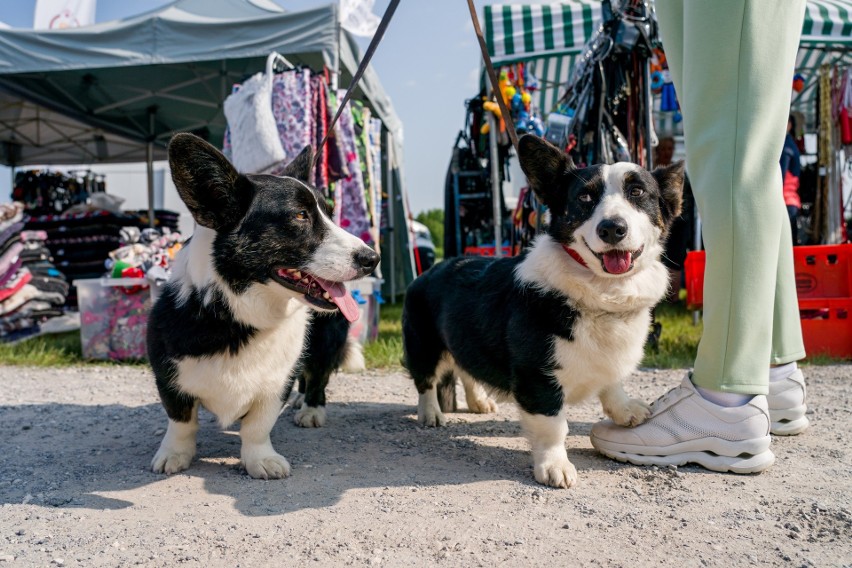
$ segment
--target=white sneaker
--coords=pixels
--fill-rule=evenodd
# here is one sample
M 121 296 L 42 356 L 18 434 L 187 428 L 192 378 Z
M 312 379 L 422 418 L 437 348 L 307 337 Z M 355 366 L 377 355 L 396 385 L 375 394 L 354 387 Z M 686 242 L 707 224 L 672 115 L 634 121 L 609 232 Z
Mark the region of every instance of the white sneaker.
M 805 414 L 807 408 L 805 403 L 806 395 L 806 389 L 804 377 L 800 369 L 796 369 L 787 378 L 769 383 L 769 393 L 767 398 L 771 423 L 771 433 L 777 435 L 797 435 L 809 427 L 809 421 Z
M 669 391 L 651 405 L 651 415 L 646 422 L 632 428 L 621 427 L 608 420 L 594 424 L 591 433 L 591 442 L 598 451 L 611 458 L 636 464 L 666 466 L 694 463 L 714 471 L 740 473 L 755 473 L 765 470 L 774 463 L 775 457 L 769 448 L 771 442 L 769 411 L 765 395 L 755 396 L 750 402 L 738 407 L 722 407 L 703 399 L 696 390 L 687 374 L 680 386 Z

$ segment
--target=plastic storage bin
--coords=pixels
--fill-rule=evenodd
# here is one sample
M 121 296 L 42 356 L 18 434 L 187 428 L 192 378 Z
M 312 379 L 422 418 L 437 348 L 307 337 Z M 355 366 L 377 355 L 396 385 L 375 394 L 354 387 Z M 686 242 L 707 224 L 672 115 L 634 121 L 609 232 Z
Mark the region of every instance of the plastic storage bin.
M 827 355 L 839 358 L 852 358 L 852 244 L 793 247 L 797 292 L 805 349 L 809 355 Z M 685 264 L 687 291 L 687 304 L 690 309 L 700 309 L 703 304 L 703 286 L 705 267 L 704 251 L 688 252 Z
M 381 286 L 382 280 L 374 277 L 366 277 L 351 282 L 347 282 L 346 286 L 359 306 L 360 314 L 359 319 L 351 324 L 349 333 L 351 337 L 363 344 L 376 340 L 378 335 L 379 315 L 380 305 L 384 303 L 381 294 Z
M 87 359 L 116 360 L 146 359 L 146 336 L 148 316 L 152 303 L 147 280 L 143 278 L 105 278 L 73 281 L 78 293 L 78 300 L 81 319 L 81 340 L 83 357 Z

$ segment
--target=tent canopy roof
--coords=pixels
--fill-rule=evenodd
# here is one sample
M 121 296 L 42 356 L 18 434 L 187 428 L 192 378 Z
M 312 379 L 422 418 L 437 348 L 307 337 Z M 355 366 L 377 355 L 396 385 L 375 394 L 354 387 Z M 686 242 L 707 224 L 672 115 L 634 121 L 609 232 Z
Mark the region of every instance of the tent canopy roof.
M 0 135 L 6 151 L 0 153 L 0 161 L 8 165 L 28 165 L 30 155 L 45 156 L 51 148 L 31 130 L 50 128 L 38 121 L 65 116 L 53 129 L 59 128 L 70 119 L 94 129 L 93 134 L 119 140 L 121 136 L 138 145 L 135 152 L 101 145 L 97 161 L 144 161 L 144 142 L 153 141 L 159 159 L 173 132 L 192 131 L 220 146 L 226 125 L 222 105 L 234 83 L 263 69 L 267 55 L 275 50 L 291 61 L 317 69 L 339 65 L 341 86 L 348 84 L 360 58 L 357 44 L 347 32 L 339 32 L 337 4 L 299 12 L 285 12 L 270 0 L 178 0 L 155 10 L 125 19 L 66 30 L 0 29 L 0 90 L 6 91 L 5 108 L 35 104 L 43 110 L 36 121 L 30 111 L 23 123 L 9 120 L 14 113 L 6 113 L 0 123 Z M 364 98 L 390 131 L 401 138 L 401 124 L 375 73 L 368 69 L 355 95 Z M 91 153 L 71 151 L 52 155 L 49 163 L 91 162 Z M 15 145 L 32 145 L 35 141 L 39 152 L 25 152 Z
M 517 62 L 534 62 L 536 75 L 543 86 L 535 96 L 541 112 L 547 113 L 553 108 L 568 82 L 577 57 L 582 53 L 584 45 L 598 28 L 601 20 L 601 3 L 596 0 L 565 0 L 555 4 L 499 4 L 484 6 L 484 29 L 489 52 L 495 65 L 506 65 Z M 846 0 L 808 0 L 796 68 L 806 79 L 806 88 L 794 97 L 793 106 L 809 117 L 809 124 L 813 121 L 818 69 L 822 63 L 852 63 L 852 4 Z

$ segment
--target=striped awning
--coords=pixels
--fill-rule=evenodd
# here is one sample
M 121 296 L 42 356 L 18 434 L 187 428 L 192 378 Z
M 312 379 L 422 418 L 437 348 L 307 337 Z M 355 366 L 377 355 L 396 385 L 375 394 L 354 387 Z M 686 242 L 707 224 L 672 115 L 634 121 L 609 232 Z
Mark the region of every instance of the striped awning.
M 554 107 L 564 91 L 577 57 L 598 27 L 601 19 L 601 4 L 599 0 L 571 0 L 559 3 L 526 5 L 514 4 L 497 4 L 484 6 L 484 31 L 489 53 L 495 66 L 503 66 L 521 62 L 531 66 L 531 70 L 540 83 L 539 90 L 533 94 L 533 104 L 545 115 Z
M 495 66 L 523 62 L 534 65 L 534 73 L 542 86 L 532 99 L 542 113 L 548 114 L 564 91 L 576 59 L 599 26 L 601 18 L 601 3 L 597 0 L 566 0 L 560 3 L 542 4 L 493 4 L 484 7 L 484 28 L 488 49 Z M 794 96 L 793 107 L 808 116 L 808 123 L 813 124 L 818 69 L 822 63 L 852 62 L 852 0 L 808 0 L 796 71 L 805 77 L 805 89 Z
M 587 0 L 573 0 L 569 2 L 529 5 L 507 4 L 486 5 L 484 17 L 486 43 L 494 64 L 499 65 L 543 57 L 580 53 L 601 19 L 601 5 L 599 1 Z
M 807 124 L 814 128 L 816 121 L 816 102 L 818 82 L 818 71 L 823 64 L 838 65 L 852 65 L 852 0 L 808 0 L 800 45 L 797 56 L 796 71 L 805 78 L 805 88 L 799 93 L 794 93 L 793 108 L 805 116 Z
M 852 0 L 808 0 L 806 10 L 805 19 L 802 31 L 801 46 L 829 46 L 836 48 L 840 46 L 852 47 Z

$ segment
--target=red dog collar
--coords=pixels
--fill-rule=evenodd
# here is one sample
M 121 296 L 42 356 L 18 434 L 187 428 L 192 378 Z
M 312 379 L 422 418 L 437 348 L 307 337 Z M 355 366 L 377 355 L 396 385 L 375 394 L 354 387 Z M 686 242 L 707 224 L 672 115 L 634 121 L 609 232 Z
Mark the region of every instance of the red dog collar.
M 568 255 L 577 262 L 584 267 L 589 268 L 585 261 L 577 251 L 563 244 L 562 246 Z

